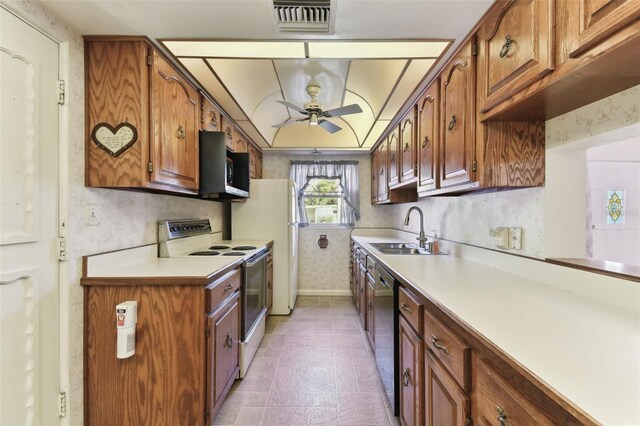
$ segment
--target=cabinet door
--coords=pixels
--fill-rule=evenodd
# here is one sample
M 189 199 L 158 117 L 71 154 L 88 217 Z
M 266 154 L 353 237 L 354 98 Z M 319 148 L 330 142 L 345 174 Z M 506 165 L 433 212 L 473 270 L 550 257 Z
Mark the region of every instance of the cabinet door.
M 199 168 L 198 140 L 199 118 L 199 94 L 158 52 L 154 51 L 153 58 L 152 97 L 152 141 L 151 158 L 152 168 L 151 181 L 171 185 L 194 190 L 198 190 Z
M 256 165 L 257 167 L 256 158 L 256 151 L 255 147 L 251 144 L 249 142 L 248 146 L 249 160 L 249 172 L 250 178 L 255 179 L 256 177 Z
M 267 314 L 269 314 L 272 307 L 273 299 L 273 259 L 267 263 L 267 287 L 266 296 Z
M 371 155 L 371 185 L 370 189 L 371 193 L 371 204 L 375 204 L 378 199 L 378 180 L 377 182 L 378 176 L 378 150 L 376 149 Z
M 399 183 L 399 163 L 400 163 L 398 155 L 399 139 L 399 126 L 388 136 L 387 166 L 388 172 L 388 186 L 391 187 Z
M 475 58 L 472 54 L 472 42 L 468 42 L 458 53 L 443 71 L 442 76 L 441 99 L 442 103 L 441 128 L 440 163 L 440 187 L 446 187 L 470 182 L 474 179 L 473 167 L 475 143 L 474 135 L 475 67 Z
M 438 79 L 436 79 L 428 89 L 419 101 L 418 108 L 418 135 L 417 139 L 418 145 L 418 194 L 437 188 L 437 148 L 439 141 L 439 110 L 440 88 Z
M 378 193 L 378 202 L 384 202 L 388 201 L 389 197 L 388 190 L 388 171 L 387 164 L 388 144 L 384 141 L 379 145 L 378 152 L 377 175 Z
M 399 417 L 402 425 L 407 426 L 422 425 L 423 379 L 422 375 L 423 353 L 423 349 L 421 339 L 404 318 L 400 316 L 399 338 L 400 388 L 400 413 Z
M 221 131 L 221 116 L 219 110 L 214 106 L 212 102 L 208 100 L 205 96 L 201 96 L 201 115 L 200 113 L 201 130 L 210 131 Z
M 575 20 L 579 20 L 578 25 L 572 26 L 572 31 L 562 36 L 569 39 L 570 52 L 569 58 L 577 58 L 609 37 L 631 24 L 640 19 L 640 1 L 636 0 L 563 0 L 571 12 L 568 16 Z
M 416 140 L 415 133 L 416 129 L 415 122 L 415 107 L 411 108 L 405 117 L 401 122 L 401 128 L 399 149 L 401 174 L 399 178 L 401 183 L 415 181 L 416 173 Z
M 353 270 L 354 278 L 354 299 L 357 311 L 360 312 L 360 264 L 358 258 L 360 249 L 357 248 L 354 254 L 354 272 Z
M 366 266 L 361 263 L 359 266 L 359 283 L 358 287 L 359 311 L 360 318 L 362 322 L 363 328 L 367 329 L 366 328 L 366 315 L 367 311 L 366 300 L 366 291 L 367 281 Z
M 375 350 L 374 335 L 374 320 L 375 300 L 374 296 L 375 282 L 374 278 L 371 275 L 367 274 L 366 299 L 367 310 L 366 317 L 366 331 L 369 342 L 371 346 L 372 350 Z
M 256 178 L 258 179 L 262 179 L 263 158 L 263 154 L 260 150 L 256 149 L 257 154 L 256 157 Z
M 240 323 L 239 292 L 229 299 L 208 317 L 208 361 L 207 365 L 209 369 L 208 376 L 208 394 L 209 412 L 215 411 L 218 404 L 224 397 L 230 388 L 238 371 L 239 366 L 238 351 Z
M 478 66 L 479 102 L 482 113 L 486 112 L 521 89 L 540 79 L 554 69 L 554 0 L 515 0 L 496 4 L 481 27 L 478 37 Z
M 229 120 L 222 116 L 221 119 L 221 129 L 225 134 L 225 142 L 228 150 L 235 151 L 235 130 L 233 126 Z
M 449 374 L 435 359 L 431 354 L 430 351 L 425 349 L 425 390 L 424 395 L 426 417 L 425 426 L 465 426 L 470 415 L 470 401 L 468 397 Z
M 240 153 L 247 153 L 248 151 L 248 143 L 244 137 L 242 136 L 240 132 L 236 130 L 235 133 L 235 152 Z

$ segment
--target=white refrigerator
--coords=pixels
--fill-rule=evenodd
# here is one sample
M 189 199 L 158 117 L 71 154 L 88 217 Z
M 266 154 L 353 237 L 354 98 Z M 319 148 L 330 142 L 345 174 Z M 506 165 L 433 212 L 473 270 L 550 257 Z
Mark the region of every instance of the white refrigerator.
M 250 197 L 245 202 L 232 204 L 232 239 L 264 239 L 273 240 L 273 263 L 274 267 L 273 286 L 273 302 L 271 314 L 276 315 L 288 315 L 294 307 L 298 291 L 298 228 L 297 195 L 296 186 L 292 180 L 284 179 L 257 179 L 250 182 Z

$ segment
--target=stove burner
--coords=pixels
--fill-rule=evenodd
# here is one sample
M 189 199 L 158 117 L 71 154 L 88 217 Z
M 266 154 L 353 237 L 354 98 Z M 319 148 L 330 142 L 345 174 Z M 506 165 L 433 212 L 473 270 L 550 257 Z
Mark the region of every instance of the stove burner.
M 234 250 L 254 250 L 257 248 L 254 246 L 237 246 L 232 248 Z
M 237 251 L 229 251 L 231 252 L 226 252 L 221 255 L 225 256 L 244 256 L 245 254 L 245 253 Z
M 231 248 L 229 246 L 219 245 L 215 245 L 208 248 L 211 250 L 222 250 Z
M 189 256 L 215 256 L 220 254 L 219 252 L 215 251 L 198 251 L 196 252 L 190 253 Z

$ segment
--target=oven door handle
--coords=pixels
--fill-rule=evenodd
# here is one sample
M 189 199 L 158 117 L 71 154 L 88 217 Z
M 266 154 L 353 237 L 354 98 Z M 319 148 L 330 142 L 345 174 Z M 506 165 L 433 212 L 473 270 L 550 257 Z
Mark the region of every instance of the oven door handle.
M 260 254 L 258 254 L 253 257 L 245 262 L 245 266 L 248 267 L 253 267 L 269 254 L 271 252 L 268 250 L 266 250 Z

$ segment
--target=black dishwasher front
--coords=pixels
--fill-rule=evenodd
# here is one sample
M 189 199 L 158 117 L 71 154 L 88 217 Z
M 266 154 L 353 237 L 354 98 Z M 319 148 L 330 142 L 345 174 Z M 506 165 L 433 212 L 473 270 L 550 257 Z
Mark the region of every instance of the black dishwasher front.
M 399 415 L 399 398 L 395 398 L 399 393 L 399 365 L 398 360 L 399 356 L 398 339 L 398 315 L 396 307 L 398 302 L 398 284 L 390 273 L 378 264 L 376 266 L 376 283 L 374 293 L 375 302 L 374 317 L 374 328 L 375 358 L 385 391 L 395 415 Z

